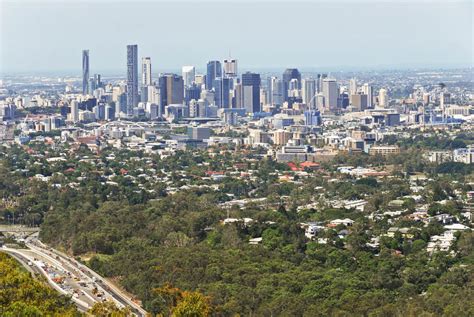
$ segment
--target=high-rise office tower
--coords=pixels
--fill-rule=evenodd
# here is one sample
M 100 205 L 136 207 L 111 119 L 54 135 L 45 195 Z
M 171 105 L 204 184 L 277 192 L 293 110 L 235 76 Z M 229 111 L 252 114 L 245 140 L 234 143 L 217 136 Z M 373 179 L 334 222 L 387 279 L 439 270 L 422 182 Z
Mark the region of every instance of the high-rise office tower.
M 70 104 L 70 117 L 72 122 L 78 122 L 79 120 L 79 102 L 76 100 L 72 100 Z
M 230 85 L 231 79 L 229 78 L 225 78 L 217 77 L 214 81 L 213 86 L 215 90 L 215 105 L 220 108 L 230 108 Z
M 82 53 L 82 92 L 85 96 L 89 91 L 89 50 L 83 50 Z
M 116 102 L 116 116 L 119 117 L 120 113 L 126 113 L 127 109 L 127 94 L 125 93 L 121 93 L 118 97 L 118 98 Z
M 260 88 L 260 103 L 263 107 L 263 105 L 268 105 L 267 94 L 267 92 L 265 88 Z
M 104 119 L 108 121 L 114 120 L 115 116 L 115 107 L 114 109 L 111 105 L 107 104 L 106 106 L 105 104 L 105 117 Z
M 101 80 L 101 75 L 99 74 L 94 74 L 95 87 L 98 88 L 102 88 L 103 86 Z
M 232 107 L 231 102 L 231 90 L 233 85 L 232 84 L 233 80 L 230 78 L 223 78 L 222 83 L 222 108 L 230 108 Z
M 203 90 L 206 83 L 206 75 L 202 74 L 195 74 L 194 78 L 196 85 L 202 86 L 201 87 Z
M 298 90 L 299 90 L 301 86 L 301 82 L 296 79 L 291 79 L 289 83 L 288 88 L 289 96 L 295 96 L 295 94 L 298 94 Z
M 301 89 L 301 75 L 298 69 L 293 68 L 289 68 L 284 71 L 282 78 L 283 86 L 283 99 L 284 101 L 288 101 L 289 93 L 288 95 L 289 87 L 290 83 L 292 79 L 296 79 L 298 82 L 298 89 Z
M 185 87 L 188 87 L 192 85 L 195 81 L 195 67 L 193 66 L 183 66 L 182 69 L 182 75 L 184 82 Z
M 357 83 L 356 78 L 352 78 L 351 80 L 350 78 L 349 89 L 349 95 L 356 95 L 357 93 Z
M 243 101 L 242 96 L 243 98 L 242 88 L 242 84 L 240 83 L 235 83 L 233 93 L 232 108 L 236 108 L 239 109 L 243 108 Z
M 164 113 L 165 106 L 172 104 L 183 104 L 184 94 L 184 84 L 182 76 L 174 74 L 165 74 L 160 76 L 159 80 L 160 96 L 160 108 L 161 112 L 159 113 Z
M 319 111 L 322 112 L 324 111 L 324 106 L 325 102 L 323 93 L 321 92 L 317 94 L 316 101 L 316 106 Z
M 225 59 L 223 69 L 224 67 L 224 76 L 229 78 L 233 78 L 237 77 L 238 74 L 237 69 L 237 60 L 235 59 Z
M 338 97 L 338 106 L 337 106 L 340 110 L 340 108 L 345 109 L 350 106 L 350 99 L 348 94 L 344 91 L 345 92 L 341 92 Z
M 142 87 L 146 87 L 152 85 L 152 77 L 151 58 L 149 57 L 146 57 L 142 58 Z
M 274 76 L 269 78 L 268 77 L 267 84 L 268 103 L 273 106 L 278 105 L 282 105 L 283 103 L 283 84 L 282 80 L 278 79 L 278 78 Z
M 92 76 L 90 79 L 89 77 L 88 89 L 87 94 L 92 95 L 94 91 L 97 87 L 96 86 L 96 82 Z
M 157 87 L 153 85 L 151 85 L 146 87 L 146 95 L 147 99 L 143 100 L 141 101 L 150 103 L 159 104 L 160 100 L 159 99 L 159 91 Z
M 350 96 L 350 104 L 352 105 L 352 109 L 355 111 L 362 111 L 366 109 L 367 108 L 368 98 L 367 99 L 368 96 L 364 94 L 354 94 Z
M 327 78 L 323 80 L 322 90 L 324 98 L 324 109 L 327 111 L 332 111 L 337 109 L 338 102 L 338 94 L 339 96 L 338 90 L 337 83 L 335 79 L 333 79 Z
M 260 74 L 249 72 L 245 72 L 247 73 L 242 74 L 242 81 L 243 103 L 243 107 L 247 109 L 247 112 L 252 113 L 260 112 Z
M 310 109 L 315 109 L 316 105 L 316 82 L 315 80 L 311 78 L 312 79 L 303 79 L 302 82 L 302 97 L 303 101 L 307 106 Z
M 204 100 L 207 104 L 208 105 L 214 105 L 215 103 L 215 93 L 212 91 L 206 90 L 202 90 L 201 93 L 200 99 Z
M 185 90 L 184 95 L 185 103 L 188 104 L 193 100 L 197 101 L 198 100 L 200 99 L 201 90 L 201 86 L 199 86 L 194 83 L 189 86 L 185 86 Z
M 274 76 L 267 78 L 267 101 L 269 105 L 274 105 L 272 96 L 273 92 L 272 93 L 273 87 L 273 82 L 278 78 Z
M 211 90 L 212 90 L 214 81 L 216 77 L 222 77 L 222 69 L 220 61 L 209 61 L 207 65 L 206 85 L 206 89 Z
M 317 75 L 318 87 L 318 93 L 322 92 L 323 83 L 324 79 L 328 78 L 327 77 L 327 74 L 319 74 Z
M 379 107 L 381 107 L 383 108 L 388 106 L 388 99 L 387 90 L 383 88 L 382 87 L 379 91 L 378 103 Z
M 373 108 L 373 99 L 372 86 L 371 86 L 367 83 L 365 83 L 362 88 L 363 92 L 363 93 L 367 95 L 367 107 L 369 108 Z
M 127 114 L 129 115 L 133 114 L 133 109 L 138 103 L 138 49 L 137 45 L 127 45 Z

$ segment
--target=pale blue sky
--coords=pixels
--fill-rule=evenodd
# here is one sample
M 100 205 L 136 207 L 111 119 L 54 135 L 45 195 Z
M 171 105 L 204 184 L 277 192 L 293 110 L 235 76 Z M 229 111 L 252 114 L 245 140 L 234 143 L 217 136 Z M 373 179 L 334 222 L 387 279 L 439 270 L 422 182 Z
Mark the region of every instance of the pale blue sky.
M 473 1 L 349 1 L 272 1 L 268 0 L 248 1 L 149 1 L 50 1 L 0 0 L 0 71 L 4 73 L 17 72 L 45 72 L 68 71 L 72 74 L 80 74 L 82 48 L 90 50 L 91 72 L 119 73 L 126 70 L 126 44 L 138 44 L 140 57 L 151 56 L 154 72 L 176 69 L 188 64 L 203 68 L 207 60 L 227 58 L 230 50 L 239 61 L 239 68 L 312 67 L 336 68 L 353 67 L 373 68 L 384 67 L 398 68 L 435 66 L 442 67 L 473 66 Z

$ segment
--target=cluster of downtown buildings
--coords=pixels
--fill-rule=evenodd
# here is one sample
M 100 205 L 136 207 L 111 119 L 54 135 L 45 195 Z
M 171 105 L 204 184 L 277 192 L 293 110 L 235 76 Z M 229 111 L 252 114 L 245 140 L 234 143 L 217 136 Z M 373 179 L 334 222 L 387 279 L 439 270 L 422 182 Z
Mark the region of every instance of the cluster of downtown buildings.
M 427 127 L 453 134 L 453 125 L 463 131 L 472 129 L 474 114 L 472 85 L 464 85 L 463 73 L 436 72 L 376 74 L 360 78 L 335 76 L 321 73 L 302 74 L 297 68 L 287 68 L 282 74 L 247 72 L 239 74 L 237 59 L 209 60 L 203 73 L 198 73 L 195 66 L 183 66 L 181 74 L 161 73 L 156 79 L 152 75 L 152 61 L 150 57 L 139 58 L 137 45 L 127 45 L 126 78 L 104 78 L 98 74 L 91 76 L 89 50 L 82 51 L 82 78 L 50 78 L 46 87 L 43 79 L 0 83 L 0 140 L 13 140 L 15 130 L 22 133 L 16 136 L 18 143 L 28 142 L 31 133 L 59 131 L 64 141 L 71 137 L 95 148 L 99 142 L 145 150 L 157 148 L 173 151 L 191 146 L 207 146 L 229 142 L 246 146 L 267 148 L 267 154 L 281 161 L 315 162 L 330 159 L 340 151 L 363 152 L 374 155 L 393 155 L 401 152 L 397 146 L 389 146 L 383 141 L 385 137 L 409 138 Z M 172 134 L 176 126 L 188 129 L 186 137 Z M 16 118 L 16 110 L 41 109 L 38 114 L 27 110 L 27 115 Z M 469 154 L 463 162 L 474 162 L 474 149 L 461 149 Z M 434 154 L 430 160 L 443 160 L 448 154 Z M 450 88 L 439 82 L 437 77 L 450 80 Z M 171 140 L 165 140 L 163 135 L 172 133 Z
M 101 82 L 101 75 L 90 76 L 89 59 L 89 50 L 84 50 L 82 56 L 82 95 L 96 96 L 108 102 L 109 106 L 103 105 L 98 119 L 112 120 L 119 118 L 128 118 L 144 116 L 150 119 L 164 118 L 171 121 L 187 117 L 213 118 L 217 117 L 224 118 L 226 122 L 233 124 L 237 122 L 237 117 L 246 115 L 263 116 L 274 114 L 284 108 L 289 112 L 305 112 L 310 125 L 317 125 L 321 122 L 320 113 L 337 114 L 350 106 L 355 110 L 362 111 L 376 106 L 384 107 L 388 105 L 387 89 L 380 89 L 378 96 L 374 95 L 372 86 L 367 83 L 358 88 L 356 80 L 351 81 L 350 91 L 341 92 L 336 80 L 325 74 L 318 74 L 313 78 L 303 78 L 297 68 L 287 68 L 280 78 L 272 76 L 263 81 L 260 74 L 253 72 L 238 73 L 238 65 L 236 59 L 214 60 L 208 62 L 205 74 L 197 74 L 195 66 L 183 66 L 181 75 L 170 73 L 160 74 L 156 81 L 152 77 L 152 63 L 150 57 L 143 57 L 139 68 L 138 45 L 127 45 L 127 65 L 126 84 L 114 87 L 106 86 Z M 79 104 L 71 103 L 71 121 L 79 122 Z M 112 100 L 115 106 L 109 105 Z

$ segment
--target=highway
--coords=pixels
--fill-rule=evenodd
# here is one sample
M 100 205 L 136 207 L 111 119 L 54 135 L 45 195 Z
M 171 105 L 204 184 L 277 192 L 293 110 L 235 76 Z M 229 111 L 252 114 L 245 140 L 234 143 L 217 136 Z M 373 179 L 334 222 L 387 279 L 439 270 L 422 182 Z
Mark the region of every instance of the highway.
M 45 276 L 51 286 L 59 292 L 65 295 L 69 295 L 80 311 L 84 312 L 91 308 L 97 302 L 108 300 L 113 301 L 119 307 L 123 307 L 128 306 L 132 313 L 138 316 L 147 316 L 146 311 L 137 303 L 131 299 L 119 289 L 98 274 L 69 256 L 46 245 L 37 239 L 37 233 L 25 239 L 26 249 L 10 248 L 4 246 L 2 250 L 12 255 L 32 273 L 38 273 Z

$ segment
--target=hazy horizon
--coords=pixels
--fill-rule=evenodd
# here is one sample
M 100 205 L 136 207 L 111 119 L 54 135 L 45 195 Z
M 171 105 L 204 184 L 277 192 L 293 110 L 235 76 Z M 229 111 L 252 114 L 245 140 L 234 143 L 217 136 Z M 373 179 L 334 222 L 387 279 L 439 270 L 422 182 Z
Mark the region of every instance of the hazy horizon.
M 66 3 L 55 1 L 10 1 L 0 0 L 0 73 L 61 73 L 80 74 L 82 49 L 89 49 L 91 73 L 115 74 L 126 73 L 126 44 L 138 44 L 138 57 L 151 56 L 154 73 L 180 69 L 181 65 L 194 65 L 203 71 L 207 60 L 228 58 L 230 54 L 239 61 L 239 72 L 249 69 L 283 69 L 287 67 L 325 70 L 435 68 L 457 68 L 472 67 L 473 49 L 472 1 L 434 1 L 396 2 L 379 1 L 289 2 L 258 1 L 254 3 L 247 1 L 240 2 L 228 1 L 217 2 L 185 1 L 172 2 L 160 1 L 122 2 L 106 0 L 96 2 L 84 1 L 70 1 Z

